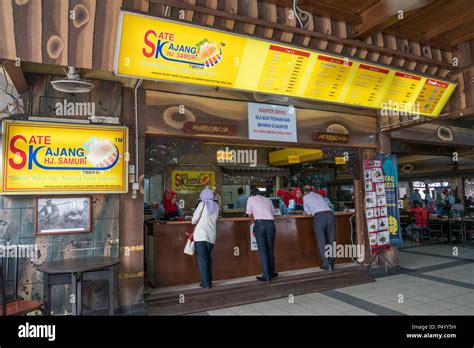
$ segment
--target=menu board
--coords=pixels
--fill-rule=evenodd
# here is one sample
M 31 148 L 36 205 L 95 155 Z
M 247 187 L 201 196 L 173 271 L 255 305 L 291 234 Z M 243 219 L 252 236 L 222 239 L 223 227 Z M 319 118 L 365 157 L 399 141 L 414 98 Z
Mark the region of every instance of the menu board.
M 301 80 L 301 76 L 306 66 L 310 53 L 298 50 L 270 44 L 258 87 L 259 90 L 277 94 L 294 94 Z
M 317 98 L 333 101 L 339 100 L 340 95 L 347 79 L 348 74 L 353 64 L 353 63 L 349 61 L 320 54 L 315 62 L 311 77 L 304 94 L 305 97 L 319 99 Z
M 377 101 L 384 83 L 388 75 L 389 71 L 388 69 L 384 69 L 369 65 L 360 64 L 358 68 L 350 89 L 344 101 L 345 103 L 373 107 Z
M 439 103 L 441 98 L 444 94 L 449 85 L 448 83 L 431 79 L 427 79 L 423 86 L 421 91 L 417 98 L 416 102 L 420 104 L 422 114 L 423 113 L 431 114 Z
M 117 75 L 148 79 L 230 88 L 245 91 L 275 94 L 350 105 L 354 106 L 433 116 L 438 116 L 456 87 L 455 83 L 441 81 L 370 63 L 364 63 L 354 59 L 275 43 L 220 31 L 130 12 L 122 11 L 120 15 L 120 24 L 117 36 L 114 71 Z
M 382 162 L 379 160 L 364 160 L 365 197 L 365 208 L 369 241 L 371 254 L 382 252 L 390 249 L 390 243 L 389 226 L 384 178 L 382 167 Z

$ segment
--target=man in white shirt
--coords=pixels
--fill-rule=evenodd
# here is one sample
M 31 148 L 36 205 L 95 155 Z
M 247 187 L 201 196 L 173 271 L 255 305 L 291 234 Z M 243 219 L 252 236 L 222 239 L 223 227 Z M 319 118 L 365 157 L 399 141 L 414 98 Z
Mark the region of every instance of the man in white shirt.
M 260 263 L 262 268 L 262 276 L 258 276 L 256 280 L 269 282 L 279 274 L 275 272 L 274 247 L 274 243 L 276 231 L 274 220 L 274 208 L 270 199 L 263 197 L 258 189 L 252 189 L 251 195 L 248 199 L 246 207 L 246 214 L 254 218 L 254 231 L 258 249 Z
M 313 227 L 317 242 L 321 260 L 323 263 L 322 269 L 327 270 L 333 270 L 335 261 L 333 248 L 334 236 L 334 217 L 330 208 L 324 198 L 320 195 L 312 191 L 311 186 L 307 185 L 304 188 L 305 194 L 303 198 L 304 204 L 304 210 L 306 214 L 314 216 L 313 221 Z M 326 245 L 330 245 L 330 254 L 326 256 Z

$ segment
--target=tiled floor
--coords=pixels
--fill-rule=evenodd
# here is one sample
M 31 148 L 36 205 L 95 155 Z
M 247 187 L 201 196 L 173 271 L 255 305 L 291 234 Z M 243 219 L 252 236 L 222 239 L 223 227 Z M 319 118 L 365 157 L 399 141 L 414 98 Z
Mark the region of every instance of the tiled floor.
M 404 272 L 391 276 L 379 277 L 376 282 L 327 291 L 280 299 L 221 309 L 207 312 L 210 315 L 474 315 L 474 250 L 473 246 L 454 249 L 452 245 L 416 245 L 400 250 L 400 264 Z

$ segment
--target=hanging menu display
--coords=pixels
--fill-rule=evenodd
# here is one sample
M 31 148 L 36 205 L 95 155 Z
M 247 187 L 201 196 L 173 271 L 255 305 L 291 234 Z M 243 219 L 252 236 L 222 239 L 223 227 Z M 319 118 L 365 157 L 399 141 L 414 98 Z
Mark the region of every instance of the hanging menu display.
M 339 100 L 340 95 L 351 67 L 352 67 L 353 63 L 349 61 L 320 54 L 317 59 L 313 69 L 310 80 L 303 96 L 316 99 L 321 98 L 326 100 L 335 101 Z
M 367 64 L 357 60 L 270 42 L 140 14 L 122 11 L 120 15 L 120 24 L 117 36 L 114 71 L 118 75 L 148 79 L 230 88 L 245 91 L 275 94 L 391 111 L 419 114 L 429 116 L 438 116 L 456 87 L 455 83 L 437 80 L 414 74 L 373 64 Z
M 382 164 L 380 160 L 364 160 L 365 197 L 365 208 L 369 241 L 371 254 L 382 252 L 390 249 L 389 223 L 388 218 L 386 196 L 384 180 L 384 175 L 382 169 Z

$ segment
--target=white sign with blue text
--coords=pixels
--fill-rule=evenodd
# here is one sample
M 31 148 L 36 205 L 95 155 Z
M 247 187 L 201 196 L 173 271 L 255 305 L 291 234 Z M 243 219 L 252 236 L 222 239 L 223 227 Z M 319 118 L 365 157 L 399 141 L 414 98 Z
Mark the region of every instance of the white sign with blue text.
M 260 140 L 284 142 L 297 142 L 296 113 L 296 109 L 292 106 L 281 106 L 256 103 L 248 103 L 248 115 L 249 139 Z

